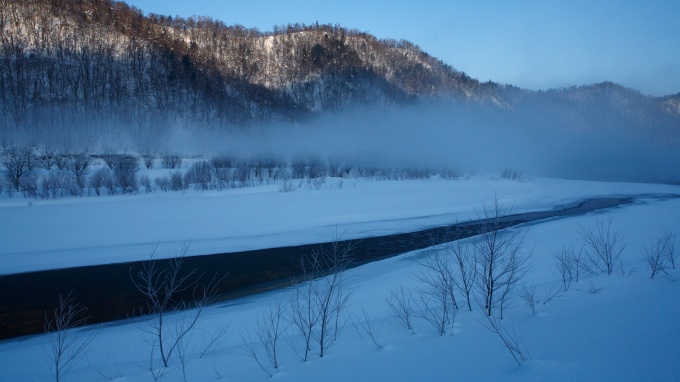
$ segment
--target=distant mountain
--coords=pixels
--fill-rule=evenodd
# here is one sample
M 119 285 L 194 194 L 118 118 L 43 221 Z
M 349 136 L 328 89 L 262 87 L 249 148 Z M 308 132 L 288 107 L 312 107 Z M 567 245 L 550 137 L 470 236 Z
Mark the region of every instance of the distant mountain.
M 300 121 L 325 112 L 377 105 L 389 106 L 444 100 L 485 106 L 501 110 L 519 110 L 539 106 L 568 115 L 574 113 L 593 123 L 601 119 L 603 109 L 613 120 L 624 119 L 672 125 L 680 120 L 680 94 L 666 97 L 649 97 L 611 83 L 535 92 L 489 82 L 482 83 L 432 57 L 410 42 L 378 39 L 366 33 L 330 25 L 288 25 L 267 33 L 238 26 L 229 26 L 206 17 L 184 19 L 155 15 L 144 16 L 141 11 L 122 2 L 107 0 L 6 0 L 0 2 L 0 92 L 2 133 L 5 138 L 42 139 L 69 134 L 88 137 L 119 129 L 142 139 L 154 136 L 158 131 L 177 124 L 212 129 L 280 121 Z

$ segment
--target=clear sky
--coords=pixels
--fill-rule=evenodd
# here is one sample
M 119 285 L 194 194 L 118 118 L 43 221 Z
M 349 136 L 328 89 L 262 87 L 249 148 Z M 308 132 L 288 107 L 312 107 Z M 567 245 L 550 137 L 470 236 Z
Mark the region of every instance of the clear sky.
M 680 0 L 515 0 L 511 1 L 407 0 L 376 1 L 362 0 L 323 1 L 303 0 L 130 0 L 126 2 L 148 13 L 186 17 L 194 15 L 209 16 L 229 24 L 237 24 L 270 32 L 274 25 L 293 23 L 329 23 L 370 33 L 380 38 L 406 39 L 416 44 L 433 56 L 481 81 L 490 80 L 536 90 L 611 81 L 636 89 L 645 94 L 659 96 L 680 92 Z

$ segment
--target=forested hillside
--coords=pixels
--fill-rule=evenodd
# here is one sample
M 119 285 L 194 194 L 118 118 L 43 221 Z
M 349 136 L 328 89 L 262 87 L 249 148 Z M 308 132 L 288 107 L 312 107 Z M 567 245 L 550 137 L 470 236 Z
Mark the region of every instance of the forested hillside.
M 485 106 L 495 110 L 526 111 L 532 117 L 520 121 L 544 128 L 557 124 L 593 128 L 625 124 L 635 129 L 650 127 L 677 135 L 680 118 L 679 96 L 649 97 L 611 83 L 536 92 L 490 82 L 482 83 L 432 57 L 409 41 L 380 40 L 369 34 L 335 25 L 299 24 L 274 27 L 270 33 L 226 24 L 208 17 L 176 18 L 152 14 L 147 15 L 123 2 L 108 0 L 0 0 L 0 138 L 3 144 L 35 144 L 78 145 L 111 136 L 124 137 L 132 142 L 149 142 L 176 126 L 190 130 L 217 131 L 256 124 L 269 124 L 284 121 L 303 121 L 328 112 L 349 110 L 359 107 L 406 105 L 435 101 L 454 102 Z
M 137 9 L 116 1 L 28 0 L 22 1 L 2 0 L 0 4 L 0 90 L 3 129 L 25 132 L 30 136 L 60 134 L 63 127 L 79 126 L 85 134 L 96 134 L 113 126 L 132 126 L 141 133 L 175 122 L 212 128 L 280 120 L 300 120 L 313 113 L 333 110 L 357 104 L 394 104 L 432 96 L 450 95 L 467 99 L 494 100 L 495 85 L 484 86 L 421 51 L 417 46 L 405 41 L 384 41 L 358 31 L 330 25 L 287 25 L 266 33 L 238 26 L 228 26 L 207 17 L 182 19 L 156 15 L 145 16 Z M 490 88 L 488 96 L 481 90 L 486 87 Z

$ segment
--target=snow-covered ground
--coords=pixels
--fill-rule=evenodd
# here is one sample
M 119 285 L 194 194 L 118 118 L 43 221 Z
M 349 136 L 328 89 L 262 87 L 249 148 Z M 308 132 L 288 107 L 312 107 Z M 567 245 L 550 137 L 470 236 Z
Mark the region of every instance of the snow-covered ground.
M 649 279 L 649 269 L 642 259 L 644 248 L 664 230 L 680 231 L 680 199 L 642 201 L 630 206 L 515 228 L 527 231 L 525 246 L 533 249 L 533 270 L 527 281 L 536 284 L 538 302 L 535 315 L 519 300 L 506 312 L 503 325 L 522 339 L 531 358 L 518 367 L 497 336 L 480 324 L 486 320 L 478 307 L 469 312 L 462 308 L 455 317 L 455 327 L 442 337 L 424 319 L 414 319 L 415 335 L 397 324 L 383 300 L 396 287 L 417 288 L 418 259 L 433 255 L 433 249 L 414 252 L 348 270 L 347 285 L 353 292 L 348 312 L 359 328 L 364 309 L 375 325 L 379 347 L 349 323 L 324 358 L 319 358 L 316 347 L 308 362 L 302 362 L 290 346 L 298 337 L 290 327 L 279 346 L 280 371 L 270 370 L 279 381 L 413 380 L 630 381 L 676 381 L 680 372 L 680 283 L 664 278 Z M 400 231 L 474 217 L 474 209 L 497 194 L 504 203 L 515 202 L 515 210 L 544 209 L 579 198 L 617 194 L 679 192 L 677 187 L 652 185 L 582 182 L 542 179 L 522 183 L 479 177 L 458 181 L 371 182 L 347 181 L 340 187 L 282 193 L 271 187 L 216 193 L 167 194 L 49 201 L 2 201 L 2 260 L 4 272 L 44 267 L 31 261 L 43 261 L 50 246 L 58 248 L 57 255 L 72 258 L 49 262 L 49 266 L 108 261 L 102 253 L 138 247 L 141 257 L 156 240 L 178 243 L 191 239 L 194 250 L 222 248 L 237 249 L 328 239 L 336 224 L 352 236 Z M 252 330 L 257 317 L 274 301 L 287 301 L 292 290 L 284 289 L 210 307 L 189 341 L 185 370 L 188 381 L 243 380 L 271 380 L 239 347 L 243 330 Z M 63 380 L 84 381 L 153 381 L 149 368 L 150 346 L 142 335 L 149 322 L 139 321 L 104 325 L 92 342 L 87 353 Z M 612 226 L 624 233 L 627 245 L 623 253 L 623 274 L 619 269 L 612 275 L 588 276 L 543 306 L 544 293 L 561 285 L 553 270 L 552 252 L 571 242 L 577 245 L 579 227 L 593 227 L 596 217 L 612 220 Z M 47 336 L 41 335 L 0 342 L 0 376 L 7 381 L 45 381 L 53 379 L 46 356 Z M 175 356 L 162 380 L 185 381 L 179 358 Z M 202 351 L 211 334 L 226 326 L 225 334 L 201 357 Z M 95 259 L 81 257 L 85 248 L 94 249 Z M 676 279 L 680 278 L 680 269 L 669 273 Z M 86 336 L 88 328 L 77 333 Z M 263 348 L 256 349 L 264 359 Z
M 414 319 L 415 334 L 398 325 L 383 300 L 396 287 L 417 288 L 418 260 L 433 255 L 432 249 L 408 253 L 347 271 L 346 286 L 353 291 L 347 312 L 360 328 L 364 309 L 375 325 L 379 347 L 349 323 L 323 359 L 314 346 L 309 360 L 303 363 L 289 345 L 300 338 L 290 327 L 279 345 L 280 370 L 269 369 L 279 381 L 439 381 L 443 380 L 600 381 L 677 381 L 680 371 L 680 283 L 664 278 L 649 279 L 649 269 L 642 259 L 644 248 L 664 230 L 680 232 L 680 199 L 646 200 L 621 208 L 514 228 L 526 230 L 525 247 L 531 249 L 534 269 L 526 281 L 536 285 L 538 300 L 535 316 L 519 299 L 506 313 L 502 325 L 522 339 L 531 357 L 518 367 L 497 336 L 480 324 L 486 320 L 478 307 L 469 312 L 462 308 L 455 317 L 455 327 L 442 337 L 424 319 Z M 134 249 L 127 259 L 147 256 L 150 247 L 159 240 L 172 249 L 189 239 L 194 253 L 329 240 L 336 226 L 350 237 L 402 231 L 473 218 L 478 208 L 496 194 L 503 203 L 514 203 L 516 211 L 544 209 L 585 197 L 647 193 L 679 193 L 679 187 L 641 184 L 605 183 L 539 179 L 524 183 L 479 176 L 457 181 L 370 182 L 329 180 L 321 190 L 301 188 L 286 194 L 271 186 L 215 193 L 159 194 L 103 198 L 86 198 L 51 201 L 2 200 L 0 236 L 3 272 L 122 260 L 114 257 Z M 179 357 L 173 357 L 162 381 L 271 380 L 239 347 L 243 330 L 252 328 L 258 317 L 275 301 L 288 301 L 292 290 L 286 289 L 211 306 L 188 341 L 184 375 Z M 142 333 L 149 321 L 106 324 L 95 337 L 86 354 L 63 380 L 84 381 L 150 381 L 150 346 Z M 554 272 L 552 252 L 572 243 L 578 246 L 578 229 L 594 226 L 596 217 L 612 220 L 612 226 L 624 233 L 627 245 L 623 253 L 623 273 L 618 267 L 614 275 L 587 276 L 544 306 L 544 293 L 561 285 Z M 53 381 L 46 353 L 49 337 L 41 335 L 0 342 L 0 376 L 7 381 Z M 226 327 L 225 333 L 205 354 L 201 354 L 212 334 Z M 680 278 L 680 270 L 669 271 L 675 279 Z M 76 334 L 87 335 L 92 328 L 84 328 Z M 257 350 L 263 359 L 264 351 L 258 344 Z
M 674 186 L 627 183 L 612 183 L 538 178 L 528 182 L 521 182 L 480 175 L 457 180 L 441 180 L 375 181 L 359 179 L 328 179 L 322 184 L 315 185 L 306 181 L 295 181 L 293 192 L 281 192 L 281 184 L 217 191 L 156 192 L 147 194 L 58 199 L 54 200 L 26 199 L 19 196 L 0 199 L 0 274 L 147 259 L 158 242 L 157 257 L 172 256 L 183 243 L 191 243 L 187 256 L 329 241 L 336 230 L 348 239 L 402 232 L 474 219 L 480 207 L 497 196 L 501 202 L 514 206 L 513 212 L 551 209 L 556 206 L 591 197 L 653 193 L 680 193 L 680 187 Z

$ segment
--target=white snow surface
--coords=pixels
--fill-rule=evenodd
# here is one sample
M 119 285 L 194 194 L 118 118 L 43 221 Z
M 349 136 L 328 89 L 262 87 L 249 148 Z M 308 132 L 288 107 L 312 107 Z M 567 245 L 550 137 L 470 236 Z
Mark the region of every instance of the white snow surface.
M 158 244 L 155 258 L 172 257 L 182 244 L 189 243 L 188 256 L 209 254 L 329 241 L 337 231 L 344 240 L 410 231 L 475 219 L 482 205 L 497 196 L 502 203 L 514 205 L 513 212 L 544 210 L 582 199 L 614 195 L 631 195 L 653 193 L 680 193 L 679 186 L 626 183 L 613 183 L 536 178 L 526 183 L 479 175 L 457 180 L 440 180 L 376 181 L 357 179 L 329 179 L 318 188 L 305 181 L 296 181 L 294 192 L 282 192 L 279 184 L 220 191 L 157 192 L 148 194 L 70 198 L 52 200 L 26 199 L 19 196 L 0 199 L 0 274 L 149 259 L 152 249 Z
M 433 254 L 433 249 L 412 252 L 347 271 L 347 287 L 353 291 L 348 311 L 356 322 L 363 321 L 362 306 L 375 324 L 381 350 L 349 324 L 323 359 L 314 348 L 309 361 L 303 363 L 289 345 L 299 337 L 289 328 L 279 347 L 280 370 L 272 371 L 274 381 L 291 381 L 677 381 L 680 374 L 680 283 L 666 278 L 649 279 L 649 269 L 642 260 L 643 248 L 665 230 L 680 231 L 680 199 L 663 200 L 645 200 L 625 207 L 513 228 L 526 231 L 525 247 L 532 250 L 533 268 L 528 281 L 536 284 L 539 302 L 546 291 L 561 285 L 553 270 L 552 251 L 571 243 L 578 245 L 578 229 L 594 226 L 596 218 L 611 219 L 613 227 L 625 234 L 627 245 L 623 253 L 622 270 L 611 275 L 587 276 L 547 304 L 538 303 L 535 315 L 519 301 L 506 312 L 503 325 L 523 340 L 531 358 L 518 367 L 497 336 L 480 324 L 486 319 L 478 307 L 456 314 L 454 329 L 441 336 L 423 319 L 414 319 L 415 335 L 397 324 L 383 300 L 397 286 L 416 287 L 417 259 Z M 328 238 L 336 224 L 350 236 L 391 232 L 470 218 L 475 207 L 496 195 L 504 202 L 515 202 L 515 210 L 544 209 L 582 197 L 645 192 L 677 192 L 677 187 L 539 179 L 526 183 L 479 178 L 453 182 L 359 182 L 336 189 L 279 193 L 269 187 L 218 194 L 158 195 L 102 199 L 92 198 L 49 202 L 3 201 L 2 253 L 17 262 L 21 256 L 32 256 L 42 262 L 49 245 L 60 249 L 57 255 L 71 258 L 49 263 L 58 266 L 92 261 L 83 255 L 88 247 L 100 262 L 102 252 L 140 247 L 141 257 L 156 240 L 178 243 L 191 238 L 193 248 L 217 248 L 212 241 L 234 242 L 226 247 L 239 249 Z M 241 331 L 252 327 L 267 306 L 290 297 L 290 288 L 231 301 L 210 308 L 189 340 L 185 380 L 178 357 L 173 357 L 163 381 L 270 381 L 270 377 L 239 349 Z M 153 381 L 149 368 L 150 346 L 143 334 L 150 321 L 110 323 L 101 328 L 85 356 L 63 379 L 73 381 Z M 41 335 L 0 342 L 0 376 L 7 381 L 53 381 L 46 355 L 48 336 Z M 225 335 L 202 357 L 201 352 L 210 335 L 226 325 Z M 32 268 L 30 260 L 21 260 L 20 269 Z M 17 269 L 3 257 L 5 271 Z M 83 328 L 75 334 L 86 335 L 92 328 Z M 680 270 L 669 271 L 677 281 Z M 589 292 L 597 285 L 598 293 Z

